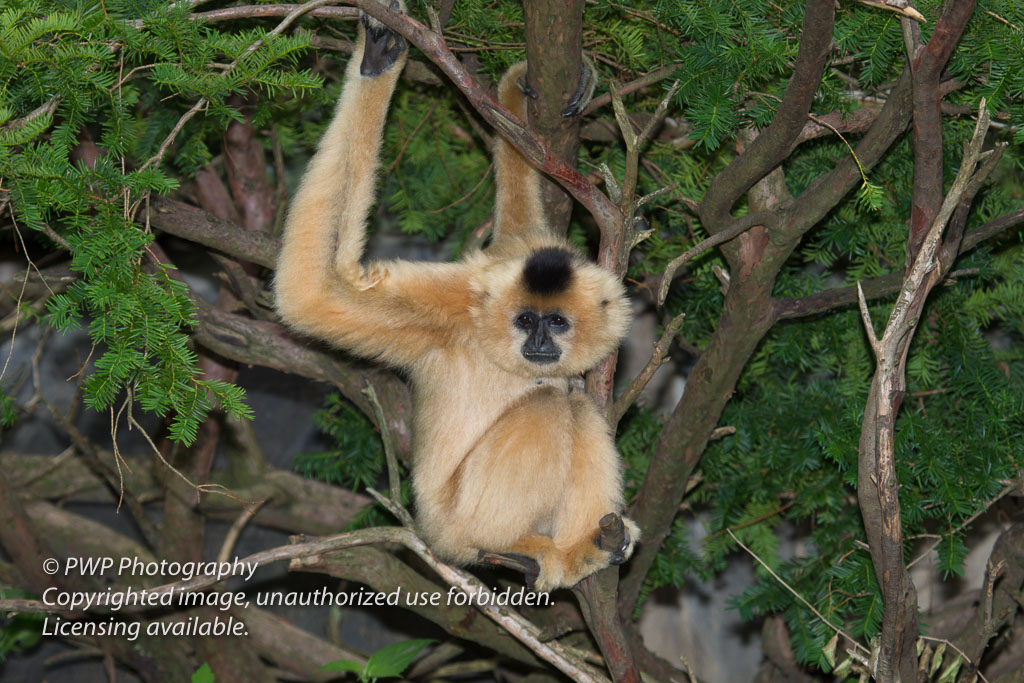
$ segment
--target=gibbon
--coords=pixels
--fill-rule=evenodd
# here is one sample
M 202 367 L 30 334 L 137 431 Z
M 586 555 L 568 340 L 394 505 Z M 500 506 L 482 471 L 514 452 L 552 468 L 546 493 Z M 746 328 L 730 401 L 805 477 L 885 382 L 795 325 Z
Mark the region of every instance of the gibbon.
M 450 264 L 393 260 L 362 265 L 367 216 L 373 204 L 383 128 L 390 98 L 406 59 L 405 39 L 365 14 L 335 113 L 289 210 L 275 282 L 277 308 L 283 320 L 297 330 L 358 355 L 406 370 L 414 397 L 412 478 L 418 530 L 439 557 L 458 564 L 472 564 L 483 551 L 533 557 L 540 569 L 533 586 L 540 591 L 569 586 L 608 564 L 625 562 L 640 534 L 634 522 L 624 518 L 626 541 L 615 553 L 596 546 L 601 517 L 623 509 L 620 460 L 608 425 L 588 396 L 572 387 L 573 381 L 614 349 L 627 331 L 630 310 L 622 284 L 608 271 L 583 259 L 567 242 L 550 234 L 543 215 L 538 174 L 507 142 L 497 138 L 495 156 L 497 186 L 493 243 Z M 499 83 L 499 99 L 525 122 L 527 106 L 519 82 L 526 72 L 524 63 L 512 68 Z

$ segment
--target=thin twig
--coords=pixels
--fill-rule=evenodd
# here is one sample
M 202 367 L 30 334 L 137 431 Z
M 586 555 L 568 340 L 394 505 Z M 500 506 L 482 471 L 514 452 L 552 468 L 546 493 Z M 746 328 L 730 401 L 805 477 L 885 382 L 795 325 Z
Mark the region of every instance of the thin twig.
M 865 296 L 860 281 L 858 281 L 857 286 L 858 302 L 863 324 L 867 334 L 873 352 L 877 358 L 879 354 L 879 342 L 873 325 Z
M 241 532 L 258 511 L 270 498 L 269 497 L 258 501 L 249 506 L 245 506 L 233 523 L 225 537 L 217 556 L 217 563 L 225 563 L 230 561 L 231 554 L 234 549 Z
M 386 506 L 405 527 L 414 528 L 414 523 L 412 517 L 402 504 L 400 472 L 398 463 L 394 448 L 392 435 L 387 425 L 387 419 L 372 385 L 368 381 L 363 391 L 372 407 L 382 440 L 387 464 L 391 505 Z M 378 498 L 380 494 L 370 489 L 371 494 Z
M 663 305 L 668 293 L 669 288 L 678 270 L 690 260 L 714 247 L 729 241 L 757 225 L 762 225 L 771 221 L 776 214 L 771 210 L 763 210 L 737 219 L 727 228 L 709 237 L 692 247 L 668 264 L 663 274 L 658 294 L 658 306 Z
M 255 553 L 231 564 L 227 574 L 198 576 L 145 590 L 148 603 L 167 593 L 191 592 L 208 588 L 254 565 L 260 566 L 283 560 L 291 560 L 290 569 L 301 570 L 305 564 L 316 565 L 318 556 L 342 549 L 376 543 L 398 543 L 413 551 L 434 571 L 448 583 L 459 588 L 474 606 L 501 626 L 540 657 L 553 665 L 573 680 L 588 683 L 608 683 L 606 678 L 557 642 L 541 642 L 541 630 L 517 612 L 497 605 L 497 595 L 472 575 L 441 562 L 426 545 L 412 530 L 399 527 L 376 527 L 341 534 L 327 538 L 277 547 Z M 145 605 L 127 605 L 121 609 L 129 613 L 145 609 Z
M 744 550 L 749 554 L 774 578 L 787 589 L 799 600 L 806 606 L 824 623 L 836 632 L 854 644 L 859 649 L 870 655 L 870 650 L 830 621 L 805 598 L 776 573 L 759 557 L 749 548 L 740 541 L 733 532 L 732 529 L 727 527 L 726 530 L 731 538 Z
M 619 96 L 626 95 L 670 77 L 680 65 L 673 63 L 653 70 L 643 76 L 621 86 L 617 90 Z M 602 107 L 612 102 L 612 94 L 610 92 L 593 99 L 582 112 L 582 116 L 587 116 Z
M 230 489 L 222 485 L 210 483 L 202 484 L 195 484 L 189 478 L 176 468 L 167 460 L 146 431 L 134 418 L 130 410 L 128 412 L 128 422 L 130 426 L 136 427 L 147 442 L 158 459 L 172 472 L 198 493 L 217 493 L 225 496 L 243 504 L 251 504 L 255 501 L 244 501 L 233 494 Z
M 31 121 L 46 115 L 54 114 L 61 100 L 61 96 L 57 95 L 52 97 L 45 103 L 41 105 L 25 116 L 10 122 L 4 126 L 0 128 L 0 132 L 6 132 L 11 131 Z
M 974 664 L 970 658 L 957 646 L 949 640 L 943 638 L 921 635 L 918 637 L 923 640 L 944 644 L 956 652 L 962 657 L 964 661 L 973 666 Z M 989 683 L 987 678 L 976 668 L 975 668 L 974 672 L 983 683 Z
M 11 332 L 11 336 L 8 353 L 2 369 L 0 369 L 0 380 L 2 380 L 6 374 L 15 347 L 14 342 L 16 338 L 17 330 L 21 315 L 21 306 L 27 284 L 31 270 L 31 264 L 26 266 L 26 271 L 23 280 L 22 286 L 15 304 L 15 317 Z
M 655 345 L 650 358 L 644 368 L 640 371 L 620 397 L 615 402 L 610 410 L 609 421 L 612 426 L 617 425 L 630 407 L 634 403 L 655 373 L 667 359 L 667 354 L 673 340 L 678 333 L 685 317 L 685 313 L 680 313 L 666 325 L 661 337 Z
M 1011 483 L 1006 485 L 1002 491 L 989 501 L 980 509 L 968 518 L 955 529 L 951 533 L 956 534 L 963 530 L 991 508 L 995 503 L 1019 487 L 1019 483 Z M 907 565 L 908 570 L 925 558 L 942 542 L 943 537 L 939 536 L 937 540 L 931 544 L 909 563 Z
M 209 103 L 208 98 L 202 97 L 178 120 L 171 132 L 167 135 L 154 155 L 141 166 L 141 171 L 161 161 L 167 150 L 185 124 L 199 112 L 207 107 Z M 321 6 L 331 4 L 339 0 L 311 0 L 297 7 L 282 20 L 275 28 L 268 32 L 267 36 L 277 36 L 303 15 Z M 221 74 L 225 76 L 235 69 L 242 60 L 265 44 L 264 39 L 258 39 L 245 48 L 240 57 L 227 65 Z
M 1008 26 L 1019 33 L 1024 31 L 1019 27 L 1010 22 L 1001 16 L 989 10 L 983 10 L 985 14 L 987 14 L 992 17 Z

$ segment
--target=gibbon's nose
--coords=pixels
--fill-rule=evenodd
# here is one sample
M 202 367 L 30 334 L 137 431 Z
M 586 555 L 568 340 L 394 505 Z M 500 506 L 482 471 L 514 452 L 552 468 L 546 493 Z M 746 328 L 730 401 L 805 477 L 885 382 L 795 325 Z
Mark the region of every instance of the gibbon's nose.
M 543 318 L 537 320 L 522 348 L 522 355 L 529 361 L 542 364 L 558 362 L 561 352 L 548 328 L 549 321 Z

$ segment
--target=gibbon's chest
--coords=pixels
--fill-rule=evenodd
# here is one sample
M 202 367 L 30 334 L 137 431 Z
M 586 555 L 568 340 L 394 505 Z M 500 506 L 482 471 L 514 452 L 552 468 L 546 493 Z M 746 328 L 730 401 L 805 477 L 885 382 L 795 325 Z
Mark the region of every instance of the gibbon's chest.
M 569 403 L 569 381 L 563 378 L 530 379 L 511 374 L 483 358 L 468 352 L 437 351 L 425 359 L 412 373 L 414 409 L 413 432 L 414 457 L 418 459 L 425 456 L 438 463 L 437 458 L 456 463 L 511 406 L 529 393 L 543 387 L 558 389 L 556 394 Z

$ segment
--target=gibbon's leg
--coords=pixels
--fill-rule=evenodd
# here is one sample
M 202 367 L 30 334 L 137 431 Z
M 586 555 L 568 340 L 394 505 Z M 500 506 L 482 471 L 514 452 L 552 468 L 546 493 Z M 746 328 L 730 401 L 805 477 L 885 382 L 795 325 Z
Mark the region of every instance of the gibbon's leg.
M 549 526 L 566 484 L 572 442 L 566 426 L 571 424 L 572 417 L 563 392 L 553 388 L 542 388 L 510 407 L 486 432 L 466 455 L 446 482 L 438 486 L 419 486 L 416 491 L 418 526 L 432 548 L 450 560 L 465 564 L 476 560 L 479 551 L 507 552 L 520 538 Z
M 428 351 L 445 344 L 470 302 L 465 264 L 431 264 L 397 261 L 362 265 L 367 216 L 373 204 L 384 125 L 390 99 L 407 56 L 406 43 L 401 36 L 363 14 L 355 51 L 346 70 L 345 85 L 334 115 L 290 207 L 275 279 L 276 304 L 283 319 L 298 330 L 364 356 L 407 366 Z M 392 0 L 390 8 L 405 11 L 400 0 Z
M 524 555 L 535 559 L 540 570 L 533 587 L 540 591 L 571 585 L 598 569 L 626 560 L 638 535 L 636 525 L 624 519 L 627 541 L 617 552 L 608 552 L 595 546 L 601 518 L 622 508 L 619 458 L 605 423 L 587 396 L 572 393 L 567 399 L 562 389 L 538 389 L 510 408 L 489 430 L 464 459 L 445 486 L 418 492 L 419 527 L 434 549 L 454 562 L 467 563 L 477 560 L 478 550 Z
M 569 395 L 573 414 L 572 446 L 568 477 L 554 516 L 551 538 L 537 534 L 522 538 L 510 551 L 536 557 L 541 570 L 536 583 L 537 590 L 547 590 L 554 586 L 571 586 L 586 576 L 610 564 L 619 564 L 628 559 L 639 536 L 639 529 L 630 519 L 622 518 L 625 534 L 623 546 L 612 553 L 602 550 L 595 544 L 601 532 L 600 522 L 607 513 L 618 513 L 622 506 L 620 460 L 606 422 L 598 413 L 589 397 L 578 393 Z

